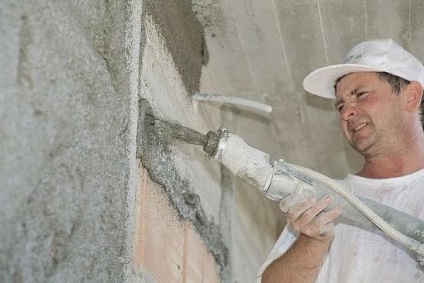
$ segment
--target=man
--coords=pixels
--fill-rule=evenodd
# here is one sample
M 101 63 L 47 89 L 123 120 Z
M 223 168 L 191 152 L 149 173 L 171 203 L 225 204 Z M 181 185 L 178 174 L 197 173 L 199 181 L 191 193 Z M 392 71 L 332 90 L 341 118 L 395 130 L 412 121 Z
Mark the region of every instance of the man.
M 361 171 L 340 181 L 346 188 L 355 194 L 376 201 L 420 218 L 424 220 L 424 134 L 422 129 L 420 105 L 424 86 L 424 67 L 416 58 L 390 39 L 363 42 L 354 47 L 348 54 L 343 64 L 318 69 L 305 78 L 303 85 L 308 92 L 327 98 L 335 99 L 335 107 L 339 111 L 342 131 L 350 145 L 364 157 L 365 162 Z M 288 223 L 267 260 L 259 272 L 259 282 L 332 282 L 336 283 L 359 282 L 424 282 L 424 269 L 416 263 L 416 258 L 408 250 L 385 235 L 377 229 L 364 228 L 360 224 L 354 223 L 340 217 L 341 209 L 337 207 L 326 212 L 322 211 L 332 203 L 332 198 L 328 196 L 318 200 L 313 197 L 299 200 L 296 204 L 287 207 L 283 199 L 283 209 Z

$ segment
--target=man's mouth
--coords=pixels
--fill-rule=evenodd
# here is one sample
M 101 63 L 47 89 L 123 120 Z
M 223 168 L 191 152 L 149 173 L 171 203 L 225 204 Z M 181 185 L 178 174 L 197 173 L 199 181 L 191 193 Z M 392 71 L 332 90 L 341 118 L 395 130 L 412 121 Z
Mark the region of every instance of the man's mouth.
M 360 130 L 366 126 L 368 124 L 365 123 L 361 123 L 363 124 L 360 124 L 354 128 L 353 127 L 353 132 L 356 132 Z

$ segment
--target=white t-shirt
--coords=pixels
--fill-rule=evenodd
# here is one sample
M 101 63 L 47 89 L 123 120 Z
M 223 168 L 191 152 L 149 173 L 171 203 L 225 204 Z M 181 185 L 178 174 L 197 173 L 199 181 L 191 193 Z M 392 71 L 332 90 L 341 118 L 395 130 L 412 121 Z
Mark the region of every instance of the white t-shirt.
M 316 283 L 351 283 L 388 282 L 401 283 L 424 282 L 424 269 L 416 261 L 416 256 L 400 244 L 390 238 L 376 228 L 364 230 L 359 225 L 344 219 L 335 223 L 335 236 L 331 244 L 329 252 L 325 258 L 319 274 Z M 373 200 L 422 219 L 424 219 L 424 169 L 409 175 L 395 178 L 383 179 L 370 179 L 353 175 L 349 175 L 339 182 L 356 195 Z M 297 234 L 286 226 L 267 259 L 258 272 L 258 282 L 262 281 L 261 276 L 266 267 L 288 250 L 297 238 Z

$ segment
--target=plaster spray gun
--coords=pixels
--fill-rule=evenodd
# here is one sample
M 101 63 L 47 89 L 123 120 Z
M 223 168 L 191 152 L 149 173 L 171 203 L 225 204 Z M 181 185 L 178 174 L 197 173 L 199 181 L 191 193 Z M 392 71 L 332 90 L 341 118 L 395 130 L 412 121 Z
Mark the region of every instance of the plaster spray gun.
M 386 234 L 406 247 L 411 251 L 417 254 L 417 260 L 424 268 L 424 229 L 424 221 L 405 213 L 373 201 L 357 197 L 333 180 L 312 170 L 285 162 L 284 160 L 272 161 L 269 155 L 246 144 L 239 136 L 229 133 L 225 127 L 221 127 L 217 132 L 211 131 L 207 133 L 206 140 L 203 144 L 204 151 L 212 158 L 219 161 L 233 173 L 266 195 L 270 199 L 280 201 L 294 194 L 321 197 L 330 193 L 334 198 L 334 202 L 342 208 L 342 216 L 368 226 L 376 226 Z

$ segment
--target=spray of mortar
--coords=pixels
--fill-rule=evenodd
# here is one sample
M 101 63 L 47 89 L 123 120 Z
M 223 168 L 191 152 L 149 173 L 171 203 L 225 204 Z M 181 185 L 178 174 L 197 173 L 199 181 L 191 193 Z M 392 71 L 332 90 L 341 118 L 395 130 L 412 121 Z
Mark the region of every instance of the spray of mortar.
M 417 254 L 417 261 L 424 267 L 424 232 L 424 221 L 418 218 L 368 199 L 357 197 L 333 180 L 319 173 L 309 169 L 288 163 L 281 159 L 277 161 L 270 160 L 270 155 L 248 145 L 238 136 L 229 132 L 224 126 L 217 131 L 209 131 L 206 136 L 194 130 L 172 123 L 155 118 L 155 124 L 164 133 L 176 139 L 203 146 L 203 150 L 213 159 L 219 161 L 235 175 L 263 193 L 270 199 L 278 201 L 294 195 L 322 197 L 327 194 L 333 195 L 334 200 L 333 205 L 326 209 L 330 209 L 336 205 L 342 208 L 342 217 L 352 220 L 367 226 L 376 226 L 386 234 L 406 247 L 411 251 Z

